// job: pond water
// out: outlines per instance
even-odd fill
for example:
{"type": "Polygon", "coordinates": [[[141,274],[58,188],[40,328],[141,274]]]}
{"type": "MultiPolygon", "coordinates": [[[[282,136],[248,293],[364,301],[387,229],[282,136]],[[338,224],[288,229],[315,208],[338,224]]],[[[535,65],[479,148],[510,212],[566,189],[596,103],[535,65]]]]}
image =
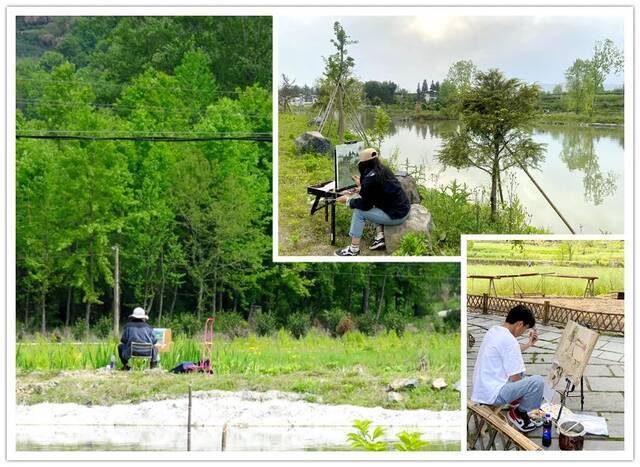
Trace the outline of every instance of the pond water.
{"type": "MultiPolygon", "coordinates": [[[[619,234],[624,232],[623,212],[624,128],[603,128],[556,126],[546,126],[535,129],[532,137],[536,142],[545,144],[545,160],[540,165],[540,170],[529,171],[576,232],[588,234],[609,233],[619,234]]],[[[383,157],[392,154],[397,148],[400,156],[398,168],[402,169],[407,165],[424,165],[427,178],[427,187],[447,185],[454,180],[476,190],[474,197],[488,199],[490,180],[488,174],[476,168],[458,170],[441,166],[435,154],[441,147],[442,135],[455,129],[457,124],[453,121],[439,121],[417,122],[393,120],[391,133],[381,147],[383,157]]],[[[512,168],[503,179],[503,190],[505,199],[509,199],[509,193],[516,194],[530,216],[530,224],[560,234],[570,233],[568,229],[523,171],[512,168]]],[[[371,115],[364,119],[366,125],[372,125],[371,115]]]]}
{"type": "MultiPolygon", "coordinates": [[[[40,425],[17,425],[16,450],[24,451],[186,451],[186,426],[142,426],[40,425]]],[[[229,426],[226,444],[226,451],[343,451],[350,450],[346,435],[354,429],[350,427],[250,426],[229,426]]],[[[428,450],[435,451],[452,450],[460,450],[459,430],[451,428],[436,430],[432,427],[410,427],[395,426],[387,427],[388,441],[396,440],[393,435],[401,431],[419,431],[423,434],[422,439],[429,441],[428,450]]],[[[191,438],[191,451],[217,451],[221,449],[222,427],[218,426],[192,427],[191,438]]]]}

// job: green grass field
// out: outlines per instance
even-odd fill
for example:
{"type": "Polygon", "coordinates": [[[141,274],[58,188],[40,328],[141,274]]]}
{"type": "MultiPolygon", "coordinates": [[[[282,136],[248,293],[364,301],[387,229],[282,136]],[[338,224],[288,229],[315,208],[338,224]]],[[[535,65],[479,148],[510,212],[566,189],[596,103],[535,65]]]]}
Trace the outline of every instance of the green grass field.
{"type": "Polygon", "coordinates": [[[624,267],[624,241],[555,241],[541,240],[539,241],[520,241],[516,242],[504,241],[472,241],[467,244],[467,258],[471,260],[505,261],[512,260],[551,261],[568,265],[613,266],[624,267]]]}
{"type": "MultiPolygon", "coordinates": [[[[468,275],[501,275],[536,272],[546,273],[554,272],[560,275],[589,276],[596,276],[595,295],[624,290],[624,241],[565,240],[561,241],[539,240],[526,241],[470,241],[467,245],[468,275]],[[531,263],[519,265],[514,263],[527,261],[531,263]]],[[[547,277],[544,282],[546,295],[565,296],[583,296],[587,280],[547,277]]],[[[488,292],[488,280],[478,279],[467,279],[467,289],[469,294],[480,294],[488,292]]],[[[527,292],[539,291],[540,276],[528,278],[520,278],[516,281],[527,292]]],[[[511,295],[513,291],[512,279],[503,279],[495,282],[498,295],[511,295]]]]}
{"type": "MultiPolygon", "coordinates": [[[[243,338],[217,340],[214,345],[213,363],[215,375],[194,374],[176,375],[164,371],[96,372],[96,368],[106,366],[112,353],[116,353],[115,342],[76,345],[72,343],[22,342],[17,344],[16,355],[18,402],[25,404],[44,402],[69,402],[108,405],[124,401],[133,402],[184,396],[190,382],[195,390],[278,390],[304,394],[307,400],[327,403],[411,409],[453,410],[460,408],[460,393],[452,388],[460,378],[460,338],[458,333],[407,332],[400,338],[393,332],[370,336],[351,331],[341,338],[332,338],[314,330],[299,341],[282,331],[272,337],[257,337],[253,335],[243,338]],[[388,402],[386,388],[394,378],[419,378],[421,386],[407,393],[403,402],[388,402]],[[442,376],[449,385],[445,390],[431,389],[430,381],[442,376]],[[417,370],[422,357],[428,362],[428,371],[417,370]]],[[[183,360],[199,360],[200,344],[192,339],[175,340],[172,351],[162,354],[161,364],[166,371],[183,360]]]]}

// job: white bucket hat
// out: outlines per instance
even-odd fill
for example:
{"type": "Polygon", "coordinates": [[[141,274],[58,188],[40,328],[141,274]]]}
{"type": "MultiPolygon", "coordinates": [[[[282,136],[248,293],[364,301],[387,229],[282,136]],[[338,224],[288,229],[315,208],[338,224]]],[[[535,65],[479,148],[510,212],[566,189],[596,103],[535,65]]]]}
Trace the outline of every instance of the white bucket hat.
{"type": "Polygon", "coordinates": [[[133,311],[133,312],[129,317],[140,319],[149,319],[144,309],[140,307],[136,307],[133,311]]]}

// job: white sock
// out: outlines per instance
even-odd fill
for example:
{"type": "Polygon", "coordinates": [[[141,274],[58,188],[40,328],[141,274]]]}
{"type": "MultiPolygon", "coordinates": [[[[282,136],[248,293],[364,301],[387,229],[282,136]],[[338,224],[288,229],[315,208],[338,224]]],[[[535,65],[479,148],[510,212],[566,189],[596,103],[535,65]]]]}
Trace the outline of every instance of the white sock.
{"type": "Polygon", "coordinates": [[[359,246],[351,244],[349,247],[352,252],[358,252],[359,250],[359,246]]]}
{"type": "Polygon", "coordinates": [[[382,231],[378,231],[375,238],[376,240],[380,240],[384,238],[384,232],[382,231]]]}

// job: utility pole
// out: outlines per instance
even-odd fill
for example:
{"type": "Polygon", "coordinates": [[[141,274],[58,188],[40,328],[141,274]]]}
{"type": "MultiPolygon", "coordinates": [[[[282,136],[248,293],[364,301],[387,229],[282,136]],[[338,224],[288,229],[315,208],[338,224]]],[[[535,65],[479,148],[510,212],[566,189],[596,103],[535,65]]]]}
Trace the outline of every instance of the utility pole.
{"type": "Polygon", "coordinates": [[[113,248],[114,252],[114,264],[115,262],[114,271],[114,289],[113,312],[113,333],[116,339],[120,338],[119,337],[119,328],[120,306],[120,279],[119,250],[119,246],[115,245],[113,248]]]}

